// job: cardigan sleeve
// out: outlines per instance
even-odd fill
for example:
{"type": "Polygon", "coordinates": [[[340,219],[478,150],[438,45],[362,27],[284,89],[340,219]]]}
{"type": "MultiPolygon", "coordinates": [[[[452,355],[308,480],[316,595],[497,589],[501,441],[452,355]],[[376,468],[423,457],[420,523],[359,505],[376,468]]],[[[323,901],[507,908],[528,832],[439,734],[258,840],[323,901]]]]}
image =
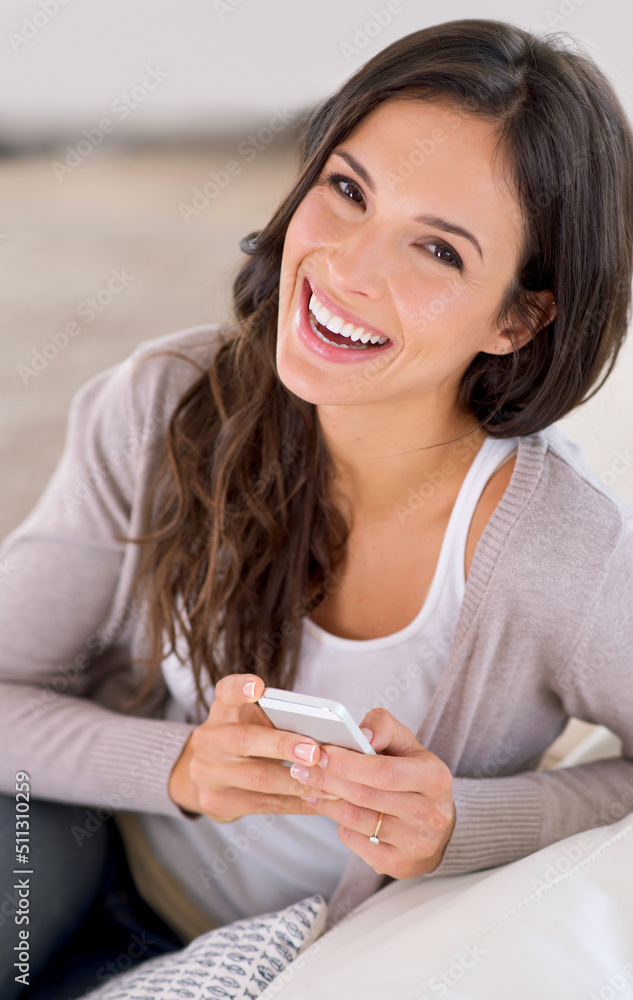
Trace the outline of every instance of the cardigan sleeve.
{"type": "Polygon", "coordinates": [[[568,716],[606,726],[622,740],[622,756],[564,768],[487,778],[456,777],[452,783],[457,822],[440,864],[429,876],[457,874],[500,865],[524,857],[564,838],[614,822],[633,811],[633,513],[623,517],[623,528],[588,618],[579,629],[578,640],[568,660],[554,676],[551,683],[568,716]]]}
{"type": "Polygon", "coordinates": [[[135,534],[150,448],[166,425],[164,409],[155,405],[165,386],[156,391],[156,373],[161,372],[172,396],[179,383],[172,358],[135,378],[134,369],[147,344],[158,346],[163,337],[138,347],[127,360],[99,373],[80,388],[71,401],[64,452],[41,498],[21,525],[3,541],[0,557],[0,792],[14,793],[16,771],[29,773],[33,797],[99,806],[155,812],[182,818],[183,813],[166,792],[169,774],[194,726],[160,718],[166,690],[161,686],[142,716],[123,713],[120,706],[137,691],[130,663],[130,640],[139,612],[126,596],[121,578],[133,564],[138,548],[115,537],[135,534]]]}

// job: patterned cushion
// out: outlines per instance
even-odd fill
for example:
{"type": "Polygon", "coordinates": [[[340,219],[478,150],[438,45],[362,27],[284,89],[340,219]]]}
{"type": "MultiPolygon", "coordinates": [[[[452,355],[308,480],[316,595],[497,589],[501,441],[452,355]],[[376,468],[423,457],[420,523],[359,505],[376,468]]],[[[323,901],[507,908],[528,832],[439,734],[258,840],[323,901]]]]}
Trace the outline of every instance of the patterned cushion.
{"type": "Polygon", "coordinates": [[[233,1000],[252,1000],[260,995],[276,977],[286,969],[299,953],[315,941],[323,932],[328,908],[322,897],[315,895],[279,911],[233,923],[201,935],[181,951],[148,960],[126,973],[116,976],[102,987],[85,995],[84,1000],[233,1000]]]}

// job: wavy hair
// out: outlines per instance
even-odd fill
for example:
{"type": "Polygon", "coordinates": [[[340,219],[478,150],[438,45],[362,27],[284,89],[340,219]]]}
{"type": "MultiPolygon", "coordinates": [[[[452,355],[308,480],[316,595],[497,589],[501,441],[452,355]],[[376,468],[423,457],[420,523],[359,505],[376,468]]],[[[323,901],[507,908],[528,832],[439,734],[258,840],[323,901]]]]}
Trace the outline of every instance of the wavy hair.
{"type": "Polygon", "coordinates": [[[303,618],[337,585],[349,529],[344,517],[328,498],[332,459],[318,425],[315,406],[295,396],[279,380],[275,363],[280,269],[286,231],[295,210],[319,177],[328,156],[375,107],[392,98],[445,99],[456,109],[497,123],[498,147],[506,153],[525,224],[520,263],[500,305],[497,320],[502,326],[519,317],[538,331],[527,344],[505,356],[478,354],[463,375],[459,399],[489,436],[529,435],[551,424],[595,393],[611,372],[626,331],[631,299],[633,188],[633,141],[628,121],[608,80],[592,61],[559,37],[539,37],[504,22],[466,18],[427,28],[401,38],[371,59],[303,122],[298,176],[266,227],[240,241],[247,258],[233,282],[234,318],[211,362],[181,398],[170,419],[162,459],[149,488],[143,535],[128,540],[142,544],[134,587],[148,600],[151,649],[146,687],[150,686],[166,652],[175,650],[177,627],[185,637],[199,698],[208,707],[202,685],[233,672],[255,672],[271,685],[292,687],[299,664],[303,618]],[[557,303],[557,318],[546,326],[530,292],[551,288],[557,303]]]}

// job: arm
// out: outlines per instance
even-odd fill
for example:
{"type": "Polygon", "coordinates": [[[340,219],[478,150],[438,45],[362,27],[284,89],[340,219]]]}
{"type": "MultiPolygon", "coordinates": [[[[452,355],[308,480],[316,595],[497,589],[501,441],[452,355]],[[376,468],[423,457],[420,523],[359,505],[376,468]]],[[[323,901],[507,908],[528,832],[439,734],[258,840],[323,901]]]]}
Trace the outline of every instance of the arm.
{"type": "Polygon", "coordinates": [[[629,513],[587,620],[579,624],[577,641],[566,663],[560,665],[551,683],[568,716],[607,726],[623,743],[622,757],[560,769],[490,778],[455,777],[452,783],[457,822],[440,866],[431,874],[457,874],[516,860],[568,836],[619,820],[633,810],[633,621],[631,606],[633,574],[633,518],[629,513]]]}
{"type": "MultiPolygon", "coordinates": [[[[72,398],[64,453],[40,500],[25,521],[6,538],[0,550],[0,683],[0,788],[10,792],[18,768],[29,772],[34,796],[183,815],[166,794],[169,772],[194,726],[121,714],[121,704],[135,692],[130,663],[130,644],[139,609],[128,601],[122,579],[130,579],[138,547],[117,542],[114,537],[139,531],[141,485],[151,463],[152,444],[166,428],[154,409],[156,401],[146,389],[148,363],[138,378],[131,374],[139,349],[126,361],[105,370],[87,382],[72,398]]],[[[140,711],[159,716],[165,689],[156,690],[140,711]]],[[[183,363],[183,374],[194,370],[183,363]]]]}
{"type": "Polygon", "coordinates": [[[287,768],[272,759],[293,759],[298,738],[290,733],[283,741],[264,716],[237,692],[241,677],[220,681],[208,720],[199,727],[160,719],[166,692],[160,678],[141,708],[143,716],[124,714],[123,704],[137,689],[131,659],[134,635],[142,610],[128,597],[139,547],[116,541],[115,535],[137,535],[154,451],[166,433],[166,419],[184,389],[171,356],[162,369],[164,380],[147,391],[148,365],[132,378],[131,369],[140,347],[128,361],[104,371],[83,386],[72,400],[65,452],[41,500],[26,521],[7,538],[0,552],[0,567],[4,567],[0,609],[0,790],[14,791],[17,770],[28,772],[35,797],[191,818],[202,811],[223,822],[248,812],[309,812],[287,768]]]}

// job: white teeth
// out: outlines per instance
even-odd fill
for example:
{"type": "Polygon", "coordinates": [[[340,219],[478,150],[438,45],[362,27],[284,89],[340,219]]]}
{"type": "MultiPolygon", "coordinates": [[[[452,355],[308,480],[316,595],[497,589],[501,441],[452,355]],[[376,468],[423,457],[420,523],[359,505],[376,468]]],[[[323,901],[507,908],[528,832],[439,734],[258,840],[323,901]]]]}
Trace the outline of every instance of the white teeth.
{"type": "Polygon", "coordinates": [[[317,313],[314,314],[319,323],[326,326],[332,315],[330,311],[324,306],[322,306],[317,313]]]}
{"type": "MultiPolygon", "coordinates": [[[[369,333],[364,328],[345,321],[342,317],[332,314],[328,308],[321,303],[313,292],[309,302],[308,308],[317,321],[333,333],[339,333],[345,337],[349,337],[352,342],[383,344],[387,342],[388,338],[369,333]]],[[[324,338],[320,335],[327,343],[332,343],[324,338]]],[[[348,345],[337,345],[343,347],[348,345]]]]}
{"type": "Polygon", "coordinates": [[[329,330],[334,333],[339,333],[344,328],[345,322],[343,318],[339,316],[332,316],[326,325],[329,330]]]}

